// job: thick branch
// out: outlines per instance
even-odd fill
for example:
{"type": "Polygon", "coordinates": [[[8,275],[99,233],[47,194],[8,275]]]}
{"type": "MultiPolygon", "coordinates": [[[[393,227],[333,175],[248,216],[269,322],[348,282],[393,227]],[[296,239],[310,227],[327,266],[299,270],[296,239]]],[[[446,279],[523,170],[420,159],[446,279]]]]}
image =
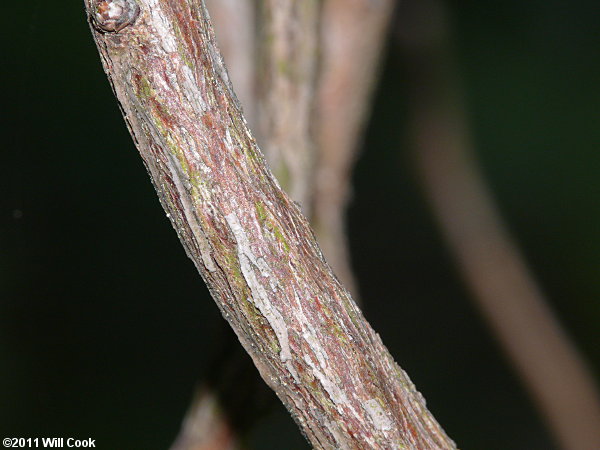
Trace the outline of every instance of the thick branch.
{"type": "Polygon", "coordinates": [[[274,180],[242,117],[214,40],[212,29],[203,3],[190,0],[114,0],[126,9],[102,8],[112,1],[85,0],[103,65],[122,107],[124,116],[164,207],[187,252],[208,285],[214,299],[266,381],[285,404],[313,446],[320,448],[451,448],[455,447],[427,410],[421,396],[396,363],[325,262],[305,218],[274,180]]]}

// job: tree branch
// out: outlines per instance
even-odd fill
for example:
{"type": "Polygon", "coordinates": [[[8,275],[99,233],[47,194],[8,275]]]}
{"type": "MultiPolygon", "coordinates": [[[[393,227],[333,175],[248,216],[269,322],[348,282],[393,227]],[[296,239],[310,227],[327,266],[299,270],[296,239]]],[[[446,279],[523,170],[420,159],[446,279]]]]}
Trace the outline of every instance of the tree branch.
{"type": "MultiPolygon", "coordinates": [[[[256,26],[255,22],[256,10],[255,2],[248,0],[205,0],[214,27],[216,38],[235,92],[243,108],[244,115],[252,129],[256,129],[256,94],[255,90],[256,58],[256,26]]],[[[240,441],[245,427],[233,419],[238,413],[236,406],[242,406],[237,403],[233,405],[228,403],[229,394],[236,391],[235,387],[241,384],[248,384],[247,376],[253,376],[240,368],[245,365],[245,360],[240,362],[240,366],[236,365],[237,373],[235,379],[226,378],[231,381],[231,385],[222,386],[203,379],[186,413],[177,437],[170,450],[229,450],[241,447],[240,441]]],[[[221,372],[227,369],[227,364],[222,358],[212,362],[209,372],[221,372]]],[[[239,353],[234,353],[233,357],[238,360],[239,353]]],[[[247,403],[243,408],[245,412],[248,407],[247,403]]]]}
{"type": "Polygon", "coordinates": [[[200,271],[224,317],[229,322],[268,385],[275,391],[315,448],[455,448],[453,444],[427,410],[421,395],[396,363],[326,263],[305,218],[278,185],[268,169],[241,114],[217,48],[204,3],[188,0],[85,0],[93,32],[104,67],[121,106],[126,121],[164,207],[189,257],[200,271]]]}

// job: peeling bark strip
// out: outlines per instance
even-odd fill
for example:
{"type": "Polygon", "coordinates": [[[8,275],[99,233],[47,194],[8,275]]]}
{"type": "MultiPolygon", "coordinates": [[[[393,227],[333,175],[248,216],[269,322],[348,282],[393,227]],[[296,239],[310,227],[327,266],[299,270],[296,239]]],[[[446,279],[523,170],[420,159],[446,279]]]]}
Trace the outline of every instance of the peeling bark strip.
{"type": "MultiPolygon", "coordinates": [[[[155,186],[162,203],[187,252],[205,280],[217,304],[257,366],[263,378],[277,393],[315,448],[455,448],[453,444],[427,410],[421,395],[396,363],[325,262],[305,218],[274,180],[244,121],[218,51],[204,3],[194,0],[136,0],[141,12],[132,24],[106,34],[91,26],[107,74],[120,103],[126,121],[155,186]]],[[[88,14],[93,23],[100,4],[108,1],[86,0],[88,14]]]]}

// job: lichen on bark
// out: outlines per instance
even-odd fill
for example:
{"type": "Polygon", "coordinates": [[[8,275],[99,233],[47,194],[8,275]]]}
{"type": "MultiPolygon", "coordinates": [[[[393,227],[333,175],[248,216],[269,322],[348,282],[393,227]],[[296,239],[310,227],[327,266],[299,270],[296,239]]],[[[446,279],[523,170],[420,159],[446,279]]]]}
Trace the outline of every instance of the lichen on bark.
{"type": "MultiPolygon", "coordinates": [[[[204,3],[196,0],[135,0],[141,10],[133,23],[113,33],[91,26],[106,71],[120,104],[126,122],[163,205],[187,253],[206,282],[216,302],[268,384],[274,389],[315,448],[451,448],[455,447],[426,408],[421,395],[396,363],[325,261],[306,219],[273,178],[244,120],[217,47],[204,3]]],[[[89,17],[93,19],[99,0],[85,0],[89,17]]]]}

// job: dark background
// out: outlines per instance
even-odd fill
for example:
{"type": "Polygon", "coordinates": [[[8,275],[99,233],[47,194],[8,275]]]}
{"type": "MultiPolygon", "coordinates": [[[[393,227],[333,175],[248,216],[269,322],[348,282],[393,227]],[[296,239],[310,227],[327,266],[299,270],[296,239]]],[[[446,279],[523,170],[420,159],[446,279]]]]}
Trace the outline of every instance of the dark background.
{"type": "MultiPolygon", "coordinates": [[[[34,0],[3,3],[1,90],[2,101],[0,179],[0,437],[91,437],[103,449],[165,449],[173,441],[196,381],[205,373],[219,346],[222,319],[162,211],[106,81],[86,23],[81,1],[45,2],[34,0]]],[[[600,87],[600,14],[597,1],[507,1],[502,2],[450,1],[458,57],[477,153],[504,215],[556,312],[597,375],[600,368],[598,325],[600,321],[600,87]]],[[[428,401],[428,405],[449,434],[465,449],[552,449],[550,439],[515,376],[474,309],[435,226],[415,180],[406,146],[403,65],[398,48],[390,41],[373,114],[355,176],[355,196],[350,212],[352,250],[368,319],[428,401]]],[[[275,401],[250,435],[250,444],[259,449],[299,449],[307,446],[282,406],[275,401]]]]}

